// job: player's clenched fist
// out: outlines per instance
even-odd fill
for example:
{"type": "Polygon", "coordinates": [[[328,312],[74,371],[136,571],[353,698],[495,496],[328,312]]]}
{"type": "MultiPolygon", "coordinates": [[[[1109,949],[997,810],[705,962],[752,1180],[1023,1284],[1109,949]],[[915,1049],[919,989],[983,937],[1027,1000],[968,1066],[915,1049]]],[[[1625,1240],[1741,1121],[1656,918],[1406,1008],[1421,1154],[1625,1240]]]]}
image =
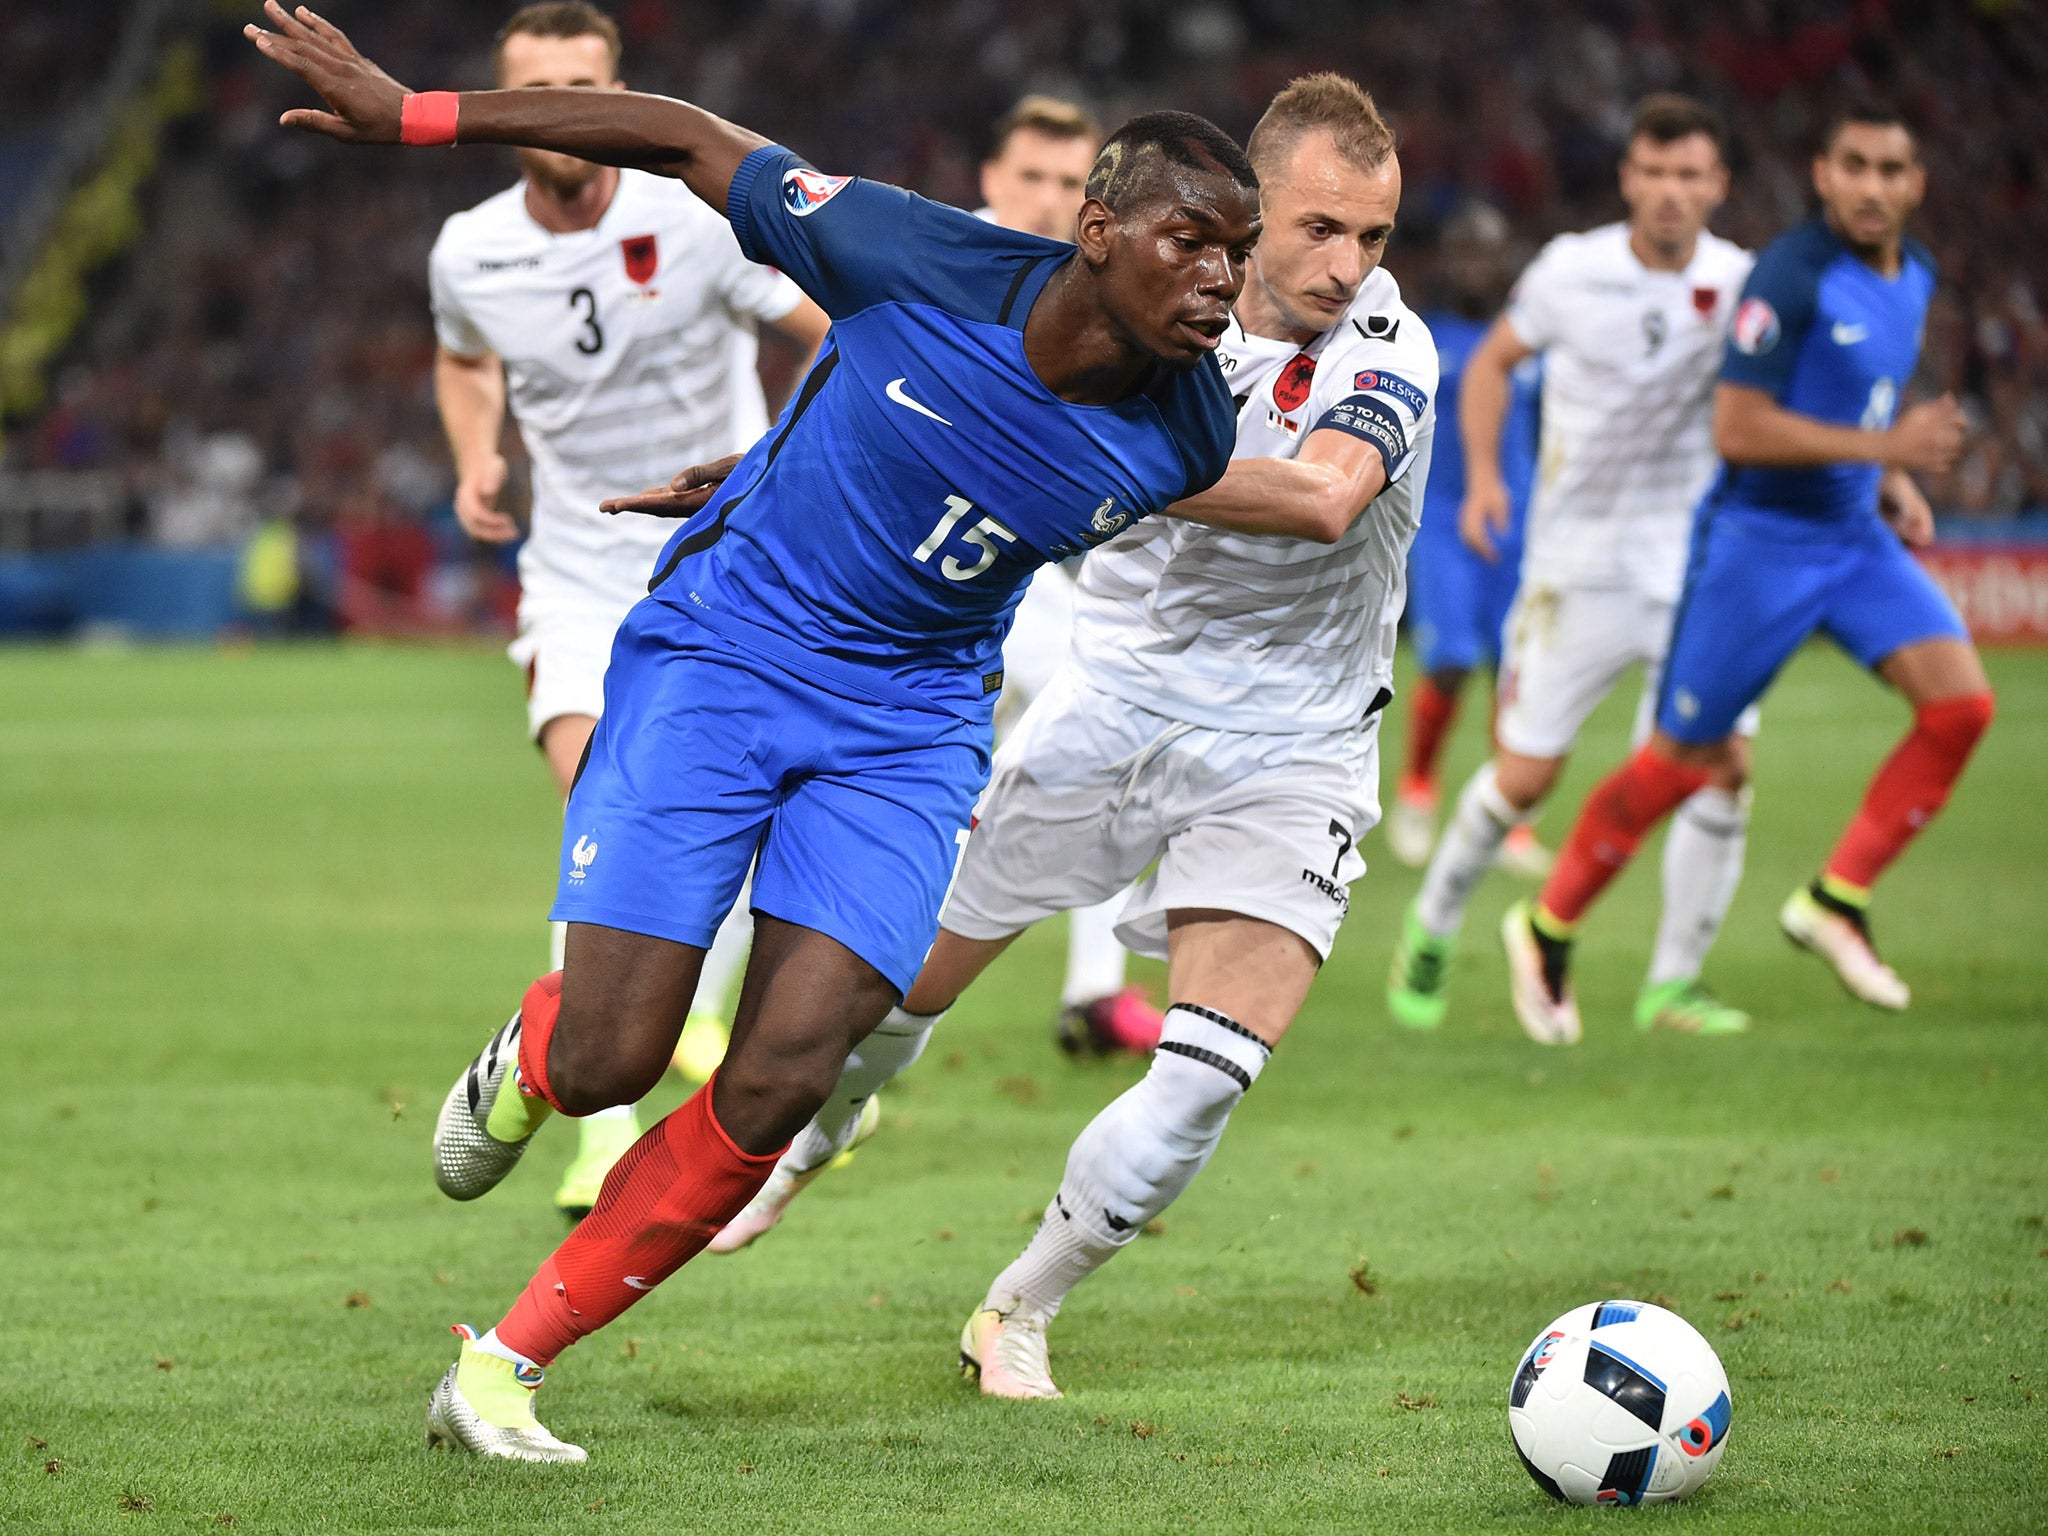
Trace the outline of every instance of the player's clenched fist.
{"type": "Polygon", "coordinates": [[[244,27],[245,34],[268,57],[297,74],[325,100],[331,111],[296,109],[283,113],[281,125],[314,132],[350,142],[399,143],[402,105],[408,90],[363,56],[340,30],[304,5],[289,14],[277,0],[266,0],[264,12],[279,31],[272,33],[252,24],[244,27]]]}
{"type": "Polygon", "coordinates": [[[497,502],[507,480],[507,463],[501,454],[492,453],[481,457],[461,471],[454,498],[454,509],[461,526],[475,540],[497,543],[509,542],[520,534],[517,522],[498,507],[497,502]]]}
{"type": "Polygon", "coordinates": [[[706,505],[740,460],[741,455],[733,454],[712,462],[691,467],[677,474],[666,488],[655,488],[631,495],[607,500],[600,504],[600,511],[609,514],[636,512],[671,518],[687,518],[706,505]]]}
{"type": "Polygon", "coordinates": [[[1962,451],[1967,433],[1967,418],[1951,394],[1907,408],[1887,433],[1885,463],[1906,470],[1941,473],[1951,468],[1962,451]]]}

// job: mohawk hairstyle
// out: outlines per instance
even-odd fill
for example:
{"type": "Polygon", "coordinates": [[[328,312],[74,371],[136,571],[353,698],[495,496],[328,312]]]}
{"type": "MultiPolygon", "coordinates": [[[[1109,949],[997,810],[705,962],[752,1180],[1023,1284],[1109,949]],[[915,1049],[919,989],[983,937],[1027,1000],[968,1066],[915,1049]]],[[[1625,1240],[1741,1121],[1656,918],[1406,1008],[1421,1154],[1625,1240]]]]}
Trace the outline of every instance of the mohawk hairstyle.
{"type": "Polygon", "coordinates": [[[1243,149],[1217,126],[1200,116],[1180,111],[1156,111],[1130,119],[1112,135],[1099,154],[1087,180],[1085,194],[1120,215],[1166,193],[1167,167],[1175,166],[1205,174],[1226,176],[1238,187],[1256,193],[1259,180],[1243,149]]]}

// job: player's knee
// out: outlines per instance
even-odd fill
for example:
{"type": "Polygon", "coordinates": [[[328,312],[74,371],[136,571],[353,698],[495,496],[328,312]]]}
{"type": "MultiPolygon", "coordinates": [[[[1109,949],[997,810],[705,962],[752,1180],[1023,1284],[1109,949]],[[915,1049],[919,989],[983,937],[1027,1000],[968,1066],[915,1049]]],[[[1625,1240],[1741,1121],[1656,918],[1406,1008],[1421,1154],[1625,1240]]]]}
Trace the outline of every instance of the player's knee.
{"type": "Polygon", "coordinates": [[[649,1063],[630,1050],[620,1048],[618,1030],[579,1028],[565,1007],[557,1025],[548,1053],[549,1088],[566,1112],[579,1116],[639,1101],[657,1083],[667,1064],[666,1057],[649,1063]]]}
{"type": "Polygon", "coordinates": [[[1739,737],[1729,740],[1725,753],[1709,767],[1709,784],[1731,795],[1739,796],[1745,791],[1750,781],[1751,769],[1750,755],[1746,741],[1739,737]]]}
{"type": "Polygon", "coordinates": [[[787,1055],[740,1051],[729,1056],[719,1069],[717,1112],[722,1125],[737,1144],[749,1151],[771,1150],[784,1144],[814,1116],[836,1086],[846,1061],[843,1052],[811,1051],[787,1055]]]}
{"type": "Polygon", "coordinates": [[[1957,755],[1968,754],[1990,727],[1995,714],[1995,696],[1988,689],[1981,692],[1944,700],[1923,706],[1916,712],[1916,724],[1942,747],[1957,755]]]}

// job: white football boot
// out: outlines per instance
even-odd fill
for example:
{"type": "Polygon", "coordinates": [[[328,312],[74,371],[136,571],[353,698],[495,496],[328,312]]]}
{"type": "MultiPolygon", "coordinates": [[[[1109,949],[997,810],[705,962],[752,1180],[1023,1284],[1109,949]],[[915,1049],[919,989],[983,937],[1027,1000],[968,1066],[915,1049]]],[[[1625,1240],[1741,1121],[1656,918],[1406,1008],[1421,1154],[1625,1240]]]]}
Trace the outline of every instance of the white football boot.
{"type": "Polygon", "coordinates": [[[1409,868],[1424,868],[1429,861],[1436,838],[1435,798],[1412,797],[1404,791],[1399,791],[1388,811],[1386,826],[1388,847],[1397,861],[1409,868]]]}
{"type": "Polygon", "coordinates": [[[1046,1331],[1050,1318],[1044,1313],[1015,1302],[1007,1312],[993,1308],[982,1308],[971,1315],[960,1336],[959,1357],[962,1375],[978,1379],[981,1394],[1014,1399],[1056,1399],[1064,1396],[1050,1377],[1046,1331]]]}
{"type": "Polygon", "coordinates": [[[1828,962],[1842,986],[1853,996],[1876,1007],[1892,1011],[1904,1011],[1911,1001],[1910,987],[1875,953],[1864,918],[1818,899],[1811,887],[1801,887],[1788,898],[1779,914],[1780,927],[1790,941],[1828,962]]]}
{"type": "Polygon", "coordinates": [[[1528,901],[1518,901],[1509,908],[1503,920],[1502,937],[1509,968],[1513,1006],[1519,1023],[1530,1038],[1546,1045],[1568,1045],[1578,1043],[1582,1035],[1581,1019],[1568,975],[1560,967],[1555,977],[1548,974],[1545,953],[1532,923],[1533,908],[1528,901]]]}
{"type": "Polygon", "coordinates": [[[501,1092],[517,1067],[522,1019],[517,1013],[492,1038],[450,1089],[439,1114],[432,1141],[435,1181],[444,1193],[455,1200],[474,1200],[495,1187],[517,1165],[531,1139],[531,1131],[516,1141],[502,1141],[490,1134],[486,1125],[501,1092]]]}

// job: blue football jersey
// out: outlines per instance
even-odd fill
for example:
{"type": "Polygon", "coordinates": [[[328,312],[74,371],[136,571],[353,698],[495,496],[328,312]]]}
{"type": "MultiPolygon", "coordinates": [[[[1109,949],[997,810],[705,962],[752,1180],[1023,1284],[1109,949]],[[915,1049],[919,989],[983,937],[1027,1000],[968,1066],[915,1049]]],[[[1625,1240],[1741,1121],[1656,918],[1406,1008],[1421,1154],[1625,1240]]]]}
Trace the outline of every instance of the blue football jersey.
{"type": "MultiPolygon", "coordinates": [[[[1820,219],[1796,227],[1763,250],[1745,286],[1721,372],[1722,381],[1767,390],[1785,409],[1833,424],[1880,431],[1892,425],[1904,385],[1917,369],[1925,317],[1937,281],[1934,260],[1922,245],[1908,240],[1898,275],[1889,279],[1867,265],[1820,219]]],[[[1881,469],[1875,464],[1839,463],[1804,470],[1728,466],[1716,499],[1728,503],[1830,519],[1875,518],[1881,469]]]]}
{"type": "MultiPolygon", "coordinates": [[[[1438,424],[1451,426],[1432,457],[1425,487],[1420,537],[1458,538],[1458,517],[1466,489],[1465,464],[1459,427],[1459,395],[1464,368],[1491,325],[1444,310],[1424,316],[1436,343],[1441,368],[1436,398],[1438,424]]],[[[1537,459],[1541,368],[1540,358],[1531,358],[1515,370],[1508,413],[1502,425],[1500,459],[1514,514],[1508,541],[1517,547],[1537,459]]]]}
{"type": "Polygon", "coordinates": [[[1214,358],[1185,373],[1163,369],[1144,392],[1108,407],[1066,404],[1049,391],[1026,362],[1022,330],[1033,303],[1073,246],[1008,230],[885,184],[823,175],[782,147],[767,145],[745,158],[732,182],[728,213],[744,254],[787,272],[834,321],[826,347],[775,427],[748,452],[713,500],[671,539],[649,588],[654,597],[782,664],[883,698],[986,719],[1001,683],[1001,646],[1012,612],[1036,566],[1081,552],[1220,478],[1235,442],[1236,411],[1214,358]]]}

